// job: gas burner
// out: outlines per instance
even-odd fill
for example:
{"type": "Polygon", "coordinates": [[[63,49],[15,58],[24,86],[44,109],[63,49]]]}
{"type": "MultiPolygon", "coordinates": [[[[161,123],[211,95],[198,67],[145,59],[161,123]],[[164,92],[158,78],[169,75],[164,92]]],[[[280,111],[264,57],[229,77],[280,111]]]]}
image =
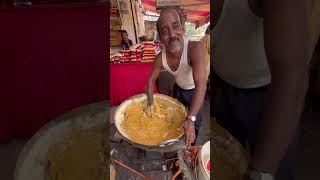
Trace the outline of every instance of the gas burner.
{"type": "Polygon", "coordinates": [[[170,156],[165,153],[153,152],[146,151],[133,146],[128,143],[124,141],[115,143],[111,143],[112,150],[111,155],[112,159],[116,160],[118,162],[114,162],[114,166],[117,172],[116,180],[129,179],[143,179],[143,177],[138,175],[139,173],[145,176],[151,177],[153,179],[169,180],[174,172],[174,167],[175,161],[179,158],[170,156]],[[128,169],[128,167],[138,172],[138,174],[128,169]],[[122,165],[118,163],[119,161],[122,165]]]}
{"type": "Polygon", "coordinates": [[[174,178],[175,180],[182,179],[182,174],[189,179],[194,179],[191,171],[185,162],[184,157],[185,151],[183,148],[179,148],[179,150],[166,152],[160,151],[152,151],[141,148],[135,144],[132,144],[124,139],[122,137],[117,131],[111,128],[111,131],[114,130],[111,136],[111,162],[115,168],[117,172],[116,180],[121,180],[125,179],[132,180],[143,179],[168,180],[174,178]],[[182,172],[178,169],[180,168],[182,172]]]}

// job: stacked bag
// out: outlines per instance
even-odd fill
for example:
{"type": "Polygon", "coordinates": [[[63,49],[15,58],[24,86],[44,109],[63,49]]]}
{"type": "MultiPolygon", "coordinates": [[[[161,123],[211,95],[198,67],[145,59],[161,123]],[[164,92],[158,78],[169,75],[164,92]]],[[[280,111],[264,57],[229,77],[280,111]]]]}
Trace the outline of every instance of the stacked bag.
{"type": "Polygon", "coordinates": [[[132,49],[130,50],[125,50],[121,51],[122,57],[120,61],[123,62],[132,62],[141,61],[142,55],[142,51],[139,49],[132,49]]]}
{"type": "Polygon", "coordinates": [[[155,46],[154,42],[143,42],[142,49],[142,53],[143,51],[142,56],[143,56],[142,58],[142,62],[153,62],[155,60],[156,56],[156,52],[154,46],[155,46]]]}

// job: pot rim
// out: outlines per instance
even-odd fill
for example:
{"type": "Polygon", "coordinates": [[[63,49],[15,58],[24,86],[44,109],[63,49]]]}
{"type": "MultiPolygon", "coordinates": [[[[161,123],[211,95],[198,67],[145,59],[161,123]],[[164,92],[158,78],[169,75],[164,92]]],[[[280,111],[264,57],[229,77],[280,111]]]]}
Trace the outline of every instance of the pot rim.
{"type": "MultiPolygon", "coordinates": [[[[132,101],[139,98],[145,98],[148,96],[144,93],[142,93],[133,96],[123,101],[117,108],[114,115],[114,119],[116,128],[119,133],[123,138],[131,143],[136,144],[136,145],[151,148],[159,148],[159,145],[161,144],[156,145],[152,145],[142,144],[134,140],[129,138],[124,132],[124,130],[121,126],[120,121],[117,117],[123,107],[128,101],[132,101]]],[[[161,98],[169,100],[175,103],[180,107],[183,109],[185,116],[187,116],[187,111],[185,106],[180,102],[176,99],[166,95],[157,93],[154,93],[153,95],[161,98]]],[[[182,132],[177,138],[176,136],[177,140],[178,138],[180,141],[184,134],[184,132],[182,132]]]]}

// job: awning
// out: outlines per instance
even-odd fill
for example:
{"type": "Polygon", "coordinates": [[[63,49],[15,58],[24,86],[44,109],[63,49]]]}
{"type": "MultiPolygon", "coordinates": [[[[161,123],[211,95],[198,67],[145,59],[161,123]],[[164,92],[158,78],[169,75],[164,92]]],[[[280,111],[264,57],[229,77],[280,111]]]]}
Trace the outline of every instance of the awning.
{"type": "MultiPolygon", "coordinates": [[[[210,0],[181,0],[181,5],[187,14],[187,21],[190,22],[195,23],[197,27],[201,26],[205,24],[210,21],[210,0]]],[[[156,6],[156,0],[141,0],[142,3],[145,10],[157,13],[156,6]]]]}

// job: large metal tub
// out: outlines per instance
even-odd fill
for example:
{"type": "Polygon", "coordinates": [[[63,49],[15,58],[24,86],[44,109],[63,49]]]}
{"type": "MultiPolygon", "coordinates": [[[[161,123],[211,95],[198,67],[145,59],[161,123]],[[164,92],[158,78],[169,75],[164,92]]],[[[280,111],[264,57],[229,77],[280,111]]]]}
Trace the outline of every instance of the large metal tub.
{"type": "Polygon", "coordinates": [[[211,134],[212,136],[210,141],[211,143],[211,166],[210,177],[216,180],[236,180],[243,179],[246,173],[249,163],[250,158],[248,153],[243,147],[228,131],[223,128],[212,118],[211,129],[211,134]],[[225,171],[228,169],[229,171],[225,171]]]}
{"type": "Polygon", "coordinates": [[[56,119],[51,121],[42,128],[27,142],[18,158],[14,174],[14,180],[46,180],[48,164],[48,153],[51,147],[59,143],[67,136],[75,130],[82,130],[92,128],[97,128],[102,133],[109,134],[109,128],[107,128],[107,123],[109,123],[109,103],[105,101],[106,102],[97,103],[81,107],[73,110],[61,116],[56,119]]]}
{"type": "MultiPolygon", "coordinates": [[[[182,133],[176,138],[180,140],[179,141],[174,143],[169,143],[169,144],[162,147],[158,145],[149,145],[141,144],[132,139],[127,135],[126,131],[121,125],[124,120],[125,109],[129,106],[134,102],[141,102],[147,99],[147,98],[146,94],[140,94],[133,96],[122,102],[118,107],[114,115],[115,124],[118,131],[124,140],[128,141],[131,144],[137,147],[148,151],[167,152],[174,152],[184,147],[185,146],[183,137],[184,133],[182,133]]],[[[178,100],[166,95],[155,93],[154,96],[171,102],[176,106],[180,108],[184,111],[185,115],[187,115],[187,111],[184,105],[178,101],[178,100]]]]}

